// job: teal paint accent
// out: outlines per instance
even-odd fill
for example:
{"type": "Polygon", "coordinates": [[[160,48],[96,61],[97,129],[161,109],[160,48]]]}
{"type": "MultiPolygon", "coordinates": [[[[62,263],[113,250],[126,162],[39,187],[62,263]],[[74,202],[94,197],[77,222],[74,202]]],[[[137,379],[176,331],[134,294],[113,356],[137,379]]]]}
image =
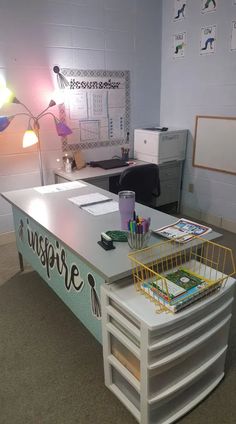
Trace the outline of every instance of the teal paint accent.
{"type": "Polygon", "coordinates": [[[36,270],[52,289],[95,337],[102,344],[101,316],[100,295],[100,285],[104,283],[104,279],[82,261],[67,247],[17,208],[13,207],[13,213],[16,235],[16,241],[18,250],[32,267],[36,270]]]}

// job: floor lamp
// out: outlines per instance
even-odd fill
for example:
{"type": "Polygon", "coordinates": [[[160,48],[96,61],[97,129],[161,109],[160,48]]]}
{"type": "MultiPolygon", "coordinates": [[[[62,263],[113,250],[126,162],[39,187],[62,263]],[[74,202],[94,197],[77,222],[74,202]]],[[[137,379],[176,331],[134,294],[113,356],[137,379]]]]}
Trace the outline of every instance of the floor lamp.
{"type": "Polygon", "coordinates": [[[37,143],[39,160],[40,173],[41,185],[44,185],[44,179],[42,161],[40,141],[39,131],[40,129],[39,121],[47,115],[51,115],[54,120],[55,125],[58,136],[64,137],[71,134],[72,130],[63,122],[58,119],[54,114],[47,110],[56,105],[56,103],[54,100],[50,100],[49,104],[41,113],[36,116],[34,116],[28,107],[23,103],[15,97],[10,102],[21,105],[27,112],[18,113],[14,115],[8,116],[0,116],[0,132],[3,132],[10,124],[13,119],[17,116],[28,116],[28,127],[24,134],[23,139],[23,149],[33,145],[37,143]]]}

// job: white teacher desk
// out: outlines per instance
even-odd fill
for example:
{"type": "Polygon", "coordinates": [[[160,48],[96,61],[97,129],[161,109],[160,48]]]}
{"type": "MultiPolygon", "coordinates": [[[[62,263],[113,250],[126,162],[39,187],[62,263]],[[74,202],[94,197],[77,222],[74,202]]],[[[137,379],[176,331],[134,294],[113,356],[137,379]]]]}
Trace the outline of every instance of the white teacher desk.
{"type": "MultiPolygon", "coordinates": [[[[18,252],[25,258],[103,346],[105,377],[105,383],[142,424],[165,424],[173,422],[193,407],[212,391],[224,375],[224,366],[233,298],[234,281],[231,277],[224,289],[174,315],[170,314],[155,314],[155,305],[136,292],[131,279],[131,264],[127,256],[130,251],[127,243],[115,243],[115,250],[106,251],[97,244],[102,231],[120,228],[119,211],[99,216],[93,216],[72,203],[68,198],[95,192],[99,192],[117,200],[116,195],[88,184],[85,187],[45,194],[41,194],[33,188],[3,193],[3,197],[12,205],[18,252]],[[132,365],[140,374],[130,372],[132,365]],[[114,346],[118,355],[114,356],[114,346]]],[[[176,219],[171,216],[137,204],[136,209],[138,214],[151,217],[152,229],[173,223],[176,219]]],[[[219,233],[211,232],[205,237],[212,239],[219,237],[219,233]]],[[[161,239],[154,234],[149,241],[152,245],[161,239]]],[[[177,252],[182,247],[177,245],[177,252]]]]}
{"type": "MultiPolygon", "coordinates": [[[[166,162],[158,165],[159,167],[159,173],[161,192],[160,197],[153,197],[154,206],[158,208],[161,207],[165,207],[165,211],[171,212],[175,212],[180,210],[182,176],[183,161],[174,160],[176,161],[166,162]]],[[[62,169],[54,170],[55,182],[59,183],[67,181],[83,180],[103,189],[113,192],[120,175],[127,167],[124,167],[107,170],[97,167],[86,166],[80,170],[74,170],[70,173],[66,172],[62,169]]],[[[134,163],[128,166],[135,166],[143,164],[147,164],[148,163],[133,159],[134,163]]]]}

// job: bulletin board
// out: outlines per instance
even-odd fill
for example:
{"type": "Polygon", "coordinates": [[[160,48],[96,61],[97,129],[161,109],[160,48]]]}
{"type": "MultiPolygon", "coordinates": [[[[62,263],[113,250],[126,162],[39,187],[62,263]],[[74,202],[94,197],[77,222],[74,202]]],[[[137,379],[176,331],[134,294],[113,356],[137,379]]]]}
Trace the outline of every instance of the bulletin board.
{"type": "Polygon", "coordinates": [[[62,118],[64,117],[66,123],[73,131],[72,135],[62,140],[62,147],[63,151],[94,148],[103,146],[125,144],[129,142],[130,110],[130,80],[129,71],[84,70],[72,69],[64,68],[59,71],[67,81],[67,87],[63,89],[64,103],[61,107],[60,113],[62,118]]]}
{"type": "Polygon", "coordinates": [[[219,171],[232,174],[236,174],[236,117],[205,116],[196,116],[193,159],[193,166],[219,171]]]}

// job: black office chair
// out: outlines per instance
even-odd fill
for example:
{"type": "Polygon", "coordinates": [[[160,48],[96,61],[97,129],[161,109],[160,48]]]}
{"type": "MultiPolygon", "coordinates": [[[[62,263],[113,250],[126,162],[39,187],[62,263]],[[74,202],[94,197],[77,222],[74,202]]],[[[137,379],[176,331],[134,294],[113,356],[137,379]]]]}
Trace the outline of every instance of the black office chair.
{"type": "Polygon", "coordinates": [[[153,197],[159,197],[161,192],[160,188],[159,169],[156,164],[146,164],[144,165],[139,165],[127,168],[123,171],[120,177],[118,185],[118,191],[126,190],[130,190],[135,192],[136,196],[135,197],[136,202],[146,205],[146,206],[155,207],[153,201],[153,197]]]}

